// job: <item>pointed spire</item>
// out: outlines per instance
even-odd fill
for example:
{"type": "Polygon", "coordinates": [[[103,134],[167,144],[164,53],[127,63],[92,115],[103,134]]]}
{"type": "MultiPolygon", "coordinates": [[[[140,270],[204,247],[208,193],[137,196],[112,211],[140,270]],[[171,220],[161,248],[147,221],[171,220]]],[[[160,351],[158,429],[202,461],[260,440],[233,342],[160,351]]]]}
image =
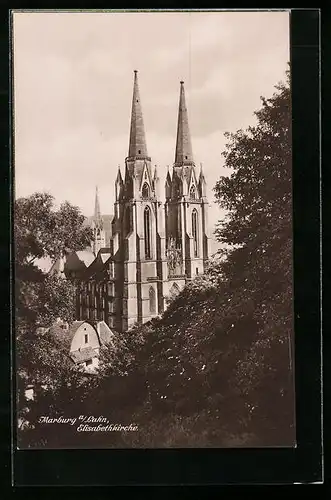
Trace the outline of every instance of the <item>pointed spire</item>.
{"type": "Polygon", "coordinates": [[[146,143],[144,125],[141,105],[137,73],[137,69],[134,72],[134,77],[133,96],[132,103],[131,122],[130,135],[129,150],[128,157],[134,157],[139,156],[144,158],[148,157],[146,143]]]}
{"type": "Polygon", "coordinates": [[[175,160],[175,164],[193,164],[193,158],[190,134],[188,120],[188,115],[186,106],[185,97],[184,83],[182,80],[180,83],[180,89],[179,108],[178,115],[177,136],[176,149],[175,160]]]}
{"type": "Polygon", "coordinates": [[[101,215],[99,199],[98,190],[98,186],[96,186],[95,205],[94,218],[96,226],[97,225],[100,227],[102,227],[102,219],[101,215]]]}
{"type": "Polygon", "coordinates": [[[116,183],[121,184],[123,183],[123,181],[121,173],[120,165],[118,165],[118,171],[116,179],[116,183]]]}

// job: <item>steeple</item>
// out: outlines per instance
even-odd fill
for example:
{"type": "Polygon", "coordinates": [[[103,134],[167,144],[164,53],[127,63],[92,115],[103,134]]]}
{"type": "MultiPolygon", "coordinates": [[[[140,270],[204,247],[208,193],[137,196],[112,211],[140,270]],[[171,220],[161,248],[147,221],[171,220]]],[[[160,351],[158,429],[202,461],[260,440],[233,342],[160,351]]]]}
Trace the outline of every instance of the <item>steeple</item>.
{"type": "Polygon", "coordinates": [[[178,114],[177,137],[175,159],[175,165],[190,165],[194,164],[192,151],[191,140],[188,121],[188,115],[186,106],[185,97],[184,83],[182,80],[180,83],[180,88],[179,109],[178,114]]]}
{"type": "Polygon", "coordinates": [[[98,192],[98,186],[96,186],[95,205],[94,217],[95,225],[100,228],[102,228],[102,219],[101,215],[99,199],[98,192]]]}
{"type": "Polygon", "coordinates": [[[133,95],[132,104],[131,119],[130,136],[128,157],[134,157],[147,158],[148,156],[146,144],[144,125],[141,105],[137,74],[137,70],[134,70],[134,76],[133,95]]]}

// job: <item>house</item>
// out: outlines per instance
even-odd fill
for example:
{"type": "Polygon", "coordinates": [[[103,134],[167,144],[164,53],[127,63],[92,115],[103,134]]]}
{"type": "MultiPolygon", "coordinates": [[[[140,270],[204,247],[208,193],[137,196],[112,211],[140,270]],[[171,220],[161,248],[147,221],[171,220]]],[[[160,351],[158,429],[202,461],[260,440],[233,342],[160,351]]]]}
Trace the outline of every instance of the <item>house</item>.
{"type": "Polygon", "coordinates": [[[74,321],[69,327],[66,323],[58,322],[49,329],[49,332],[55,336],[56,340],[62,344],[67,350],[69,356],[75,365],[79,366],[89,373],[94,373],[99,364],[99,359],[100,347],[111,342],[114,334],[105,322],[101,321],[93,323],[88,321],[74,321]]]}

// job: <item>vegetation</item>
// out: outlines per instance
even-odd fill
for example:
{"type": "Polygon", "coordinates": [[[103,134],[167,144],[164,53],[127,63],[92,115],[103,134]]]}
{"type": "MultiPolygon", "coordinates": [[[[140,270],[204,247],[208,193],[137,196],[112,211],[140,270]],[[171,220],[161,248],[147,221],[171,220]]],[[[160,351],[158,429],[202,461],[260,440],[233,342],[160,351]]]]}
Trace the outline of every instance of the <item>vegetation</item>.
{"type": "MultiPolygon", "coordinates": [[[[76,446],[132,446],[155,447],[292,445],[294,441],[292,363],[292,238],[291,215],[291,133],[290,88],[289,80],[277,87],[274,95],[269,99],[262,98],[262,108],[256,112],[257,125],[227,135],[228,143],[224,152],[224,161],[230,175],[220,178],[215,187],[215,195],[219,205],[227,210],[227,217],[217,225],[217,239],[226,245],[225,257],[210,263],[204,275],[198,276],[172,301],[163,316],[145,325],[136,327],[125,336],[115,336],[114,345],[103,348],[101,355],[101,370],[79,399],[80,411],[87,415],[105,415],[111,422],[136,423],[140,432],[118,433],[88,433],[83,437],[74,430],[63,438],[62,445],[76,441],[76,446]]],[[[58,398],[56,403],[63,409],[68,401],[58,398]]],[[[53,431],[54,438],[48,434],[48,446],[59,436],[53,431]]]]}
{"type": "MultiPolygon", "coordinates": [[[[90,230],[83,226],[84,217],[80,214],[79,209],[67,203],[62,204],[58,210],[54,210],[54,199],[50,194],[37,193],[27,198],[19,198],[15,203],[14,233],[15,237],[15,315],[18,413],[21,425],[25,423],[29,412],[29,421],[34,421],[32,410],[40,402],[39,411],[43,409],[49,414],[54,406],[49,399],[50,395],[61,394],[64,390],[81,387],[81,375],[75,374],[68,356],[44,330],[60,318],[69,322],[73,320],[74,306],[74,286],[55,274],[45,274],[36,265],[38,258],[49,257],[54,261],[67,252],[84,248],[91,238],[90,230]],[[24,395],[26,387],[31,385],[35,388],[35,404],[26,404],[24,395]]],[[[66,401],[73,396],[67,393],[66,401]]]]}

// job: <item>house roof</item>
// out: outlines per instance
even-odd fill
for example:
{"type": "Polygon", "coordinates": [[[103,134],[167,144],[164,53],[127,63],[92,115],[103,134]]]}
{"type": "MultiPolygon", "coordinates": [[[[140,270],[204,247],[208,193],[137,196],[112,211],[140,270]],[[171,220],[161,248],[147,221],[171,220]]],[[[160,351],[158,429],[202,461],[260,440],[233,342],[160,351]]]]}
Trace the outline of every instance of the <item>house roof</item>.
{"type": "Polygon", "coordinates": [[[70,353],[70,356],[75,363],[78,363],[90,360],[96,356],[96,352],[94,348],[90,347],[86,347],[84,348],[79,349],[81,350],[74,351],[70,353]]]}
{"type": "MultiPolygon", "coordinates": [[[[62,328],[58,322],[49,328],[49,332],[54,335],[55,338],[69,353],[74,336],[78,329],[82,324],[86,323],[92,326],[96,332],[101,346],[111,341],[114,335],[112,331],[104,321],[97,322],[89,321],[74,321],[71,326],[67,329],[62,328]]],[[[92,358],[96,355],[94,349],[92,358]]],[[[82,353],[83,349],[80,350],[82,353]]]]}
{"type": "Polygon", "coordinates": [[[97,328],[99,335],[100,342],[102,345],[106,343],[111,342],[114,335],[114,334],[107,324],[103,321],[101,321],[97,324],[97,328]]]}
{"type": "Polygon", "coordinates": [[[75,334],[78,329],[85,321],[74,321],[71,326],[67,329],[62,328],[59,324],[54,324],[54,325],[50,327],[49,332],[54,335],[55,339],[68,350],[68,353],[70,351],[71,343],[75,334]]]}

